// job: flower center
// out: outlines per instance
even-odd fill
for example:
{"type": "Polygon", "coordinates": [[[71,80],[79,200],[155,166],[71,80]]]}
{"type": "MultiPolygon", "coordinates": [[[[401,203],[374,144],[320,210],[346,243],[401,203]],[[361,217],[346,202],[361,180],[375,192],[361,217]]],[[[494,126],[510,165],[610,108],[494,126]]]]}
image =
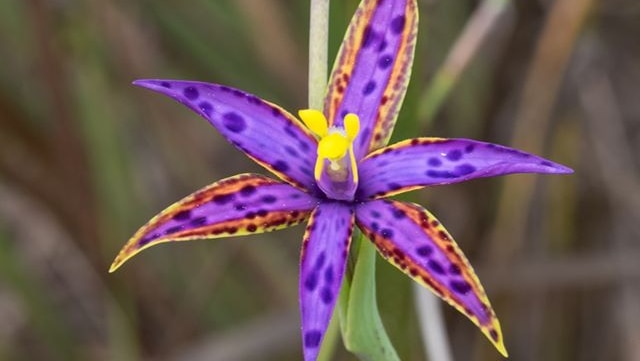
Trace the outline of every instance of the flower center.
{"type": "Polygon", "coordinates": [[[352,113],[347,114],[344,119],[344,127],[328,127],[327,120],[323,113],[317,110],[309,109],[299,111],[299,116],[305,124],[319,139],[314,175],[319,187],[332,199],[351,200],[357,187],[358,179],[357,167],[352,144],[358,134],[360,125],[358,116],[352,113]]]}

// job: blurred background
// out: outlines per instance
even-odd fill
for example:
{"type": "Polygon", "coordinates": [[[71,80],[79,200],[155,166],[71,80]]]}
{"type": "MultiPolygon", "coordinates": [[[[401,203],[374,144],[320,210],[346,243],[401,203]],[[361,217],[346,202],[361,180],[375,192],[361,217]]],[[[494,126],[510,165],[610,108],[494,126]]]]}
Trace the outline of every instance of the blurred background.
{"type": "MultiPolygon", "coordinates": [[[[306,106],[308,0],[195,0],[187,2],[151,0],[0,0],[0,360],[300,360],[301,356],[297,294],[297,268],[302,227],[270,234],[159,246],[137,256],[114,274],[107,274],[108,265],[131,234],[166,205],[218,179],[242,172],[262,170],[229,145],[204,121],[172,100],[129,85],[133,79],[149,77],[195,79],[233,85],[295,111],[306,106]]],[[[640,65],[640,2],[633,0],[448,0],[420,0],[421,26],[412,82],[393,139],[417,136],[466,137],[509,145],[553,159],[577,170],[573,176],[517,175],[413,192],[408,198],[425,205],[446,224],[476,269],[501,320],[512,360],[640,360],[640,65]]],[[[403,360],[425,360],[410,280],[383,261],[378,265],[378,300],[389,335],[403,360]]],[[[501,357],[473,324],[447,305],[443,308],[456,360],[497,360],[501,357]]],[[[330,57],[334,57],[357,0],[332,1],[330,57]]],[[[355,360],[339,344],[334,360],[355,360]]]]}

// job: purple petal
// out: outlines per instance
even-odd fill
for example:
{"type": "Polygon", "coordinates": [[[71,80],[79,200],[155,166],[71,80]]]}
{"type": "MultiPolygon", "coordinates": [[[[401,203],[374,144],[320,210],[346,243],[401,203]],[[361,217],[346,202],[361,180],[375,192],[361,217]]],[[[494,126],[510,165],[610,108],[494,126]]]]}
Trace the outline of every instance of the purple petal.
{"type": "Polygon", "coordinates": [[[325,112],[331,125],[342,126],[344,116],[349,113],[355,113],[360,117],[361,131],[354,144],[356,159],[360,159],[369,152],[386,145],[391,134],[408,85],[414,54],[418,22],[417,4],[415,0],[363,0],[354,16],[345,37],[333,70],[325,103],[325,112]]]}
{"type": "Polygon", "coordinates": [[[137,231],[120,252],[110,268],[111,273],[130,258],[142,250],[157,244],[172,241],[183,241],[251,234],[281,229],[304,221],[316,205],[317,200],[309,195],[287,184],[260,175],[250,174],[243,174],[216,182],[190,195],[170,206],[137,231]]]}
{"type": "Polygon", "coordinates": [[[336,202],[319,204],[312,214],[304,238],[301,255],[300,278],[300,298],[304,360],[309,361],[316,360],[325,332],[331,318],[336,301],[338,297],[345,269],[354,221],[353,210],[342,203],[336,202]]]}
{"type": "Polygon", "coordinates": [[[360,187],[356,196],[358,199],[379,198],[427,186],[456,183],[478,178],[489,177],[518,173],[565,174],[574,172],[566,167],[537,156],[518,150],[494,144],[464,139],[417,138],[404,141],[379,150],[366,157],[359,165],[360,187]]]}
{"type": "Polygon", "coordinates": [[[257,162],[284,180],[297,187],[316,192],[313,170],[316,154],[317,140],[296,118],[279,107],[250,94],[226,86],[192,81],[160,80],[136,80],[134,84],[166,95],[187,106],[207,120],[227,139],[235,146],[257,162]]]}
{"type": "Polygon", "coordinates": [[[505,354],[500,325],[491,306],[482,286],[466,258],[449,234],[431,214],[418,205],[401,202],[384,200],[376,200],[359,204],[356,209],[356,221],[359,227],[374,243],[382,256],[407,275],[436,294],[472,320],[501,352],[505,354]]]}

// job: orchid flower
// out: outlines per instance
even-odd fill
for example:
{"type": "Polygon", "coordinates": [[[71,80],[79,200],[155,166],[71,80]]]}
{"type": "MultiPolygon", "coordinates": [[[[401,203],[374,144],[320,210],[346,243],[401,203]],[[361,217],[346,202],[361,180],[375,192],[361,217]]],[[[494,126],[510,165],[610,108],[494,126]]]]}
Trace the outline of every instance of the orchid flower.
{"type": "Polygon", "coordinates": [[[571,174],[570,168],[515,149],[468,139],[414,138],[387,146],[409,81],[417,35],[418,16],[416,0],[363,0],[350,23],[330,78],[323,110],[306,109],[298,113],[301,121],[280,107],[248,93],[226,86],[193,81],[165,80],[137,80],[134,84],[168,96],[187,106],[214,126],[230,143],[277,176],[279,180],[256,174],[243,174],[221,180],[203,188],[170,206],[137,231],[120,252],[110,268],[111,273],[137,253],[160,243],[235,236],[271,231],[307,222],[301,250],[299,292],[304,360],[315,360],[336,303],[345,271],[352,234],[355,226],[374,243],[381,256],[417,282],[428,288],[475,323],[501,353],[506,356],[500,325],[480,282],[466,258],[451,236],[433,215],[419,205],[385,198],[415,189],[513,173],[571,174]]]}

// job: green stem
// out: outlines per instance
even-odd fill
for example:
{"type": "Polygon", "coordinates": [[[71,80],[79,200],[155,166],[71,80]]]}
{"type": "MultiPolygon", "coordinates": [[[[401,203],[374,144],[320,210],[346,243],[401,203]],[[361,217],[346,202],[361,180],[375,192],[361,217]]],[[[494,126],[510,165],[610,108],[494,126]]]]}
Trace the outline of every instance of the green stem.
{"type": "Polygon", "coordinates": [[[376,298],[375,269],[376,261],[376,251],[374,246],[364,235],[355,236],[352,250],[358,250],[352,253],[352,259],[356,260],[351,280],[347,273],[339,300],[340,312],[343,336],[345,347],[364,361],[400,361],[398,354],[393,347],[382,322],[378,309],[376,298]]]}
{"type": "Polygon", "coordinates": [[[326,91],[328,67],[328,33],[329,11],[329,0],[311,0],[310,15],[309,54],[308,100],[310,108],[321,110],[323,107],[324,96],[326,91]]]}

